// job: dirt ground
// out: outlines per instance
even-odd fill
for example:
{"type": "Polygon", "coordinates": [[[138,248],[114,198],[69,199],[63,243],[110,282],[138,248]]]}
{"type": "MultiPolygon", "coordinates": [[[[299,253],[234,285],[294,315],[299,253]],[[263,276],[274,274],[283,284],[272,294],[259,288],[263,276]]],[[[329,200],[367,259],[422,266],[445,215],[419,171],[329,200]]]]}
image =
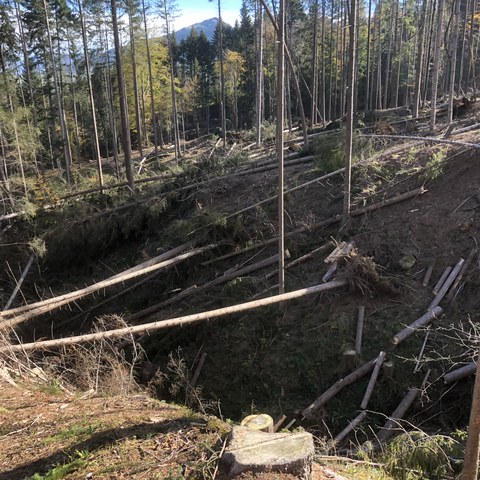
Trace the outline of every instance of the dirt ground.
{"type": "MultiPolygon", "coordinates": [[[[47,472],[55,471],[61,479],[102,479],[107,480],[134,479],[198,479],[214,475],[218,462],[218,455],[229,427],[216,419],[205,418],[182,407],[154,400],[145,393],[111,397],[95,396],[90,393],[74,394],[60,388],[60,384],[29,380],[15,385],[0,380],[0,480],[21,480],[32,477],[38,480],[47,472]]],[[[244,480],[291,480],[293,475],[271,474],[244,474],[238,477],[244,480]]],[[[319,465],[315,465],[313,480],[330,479],[319,465]]],[[[218,478],[233,478],[222,476],[218,478]]]]}

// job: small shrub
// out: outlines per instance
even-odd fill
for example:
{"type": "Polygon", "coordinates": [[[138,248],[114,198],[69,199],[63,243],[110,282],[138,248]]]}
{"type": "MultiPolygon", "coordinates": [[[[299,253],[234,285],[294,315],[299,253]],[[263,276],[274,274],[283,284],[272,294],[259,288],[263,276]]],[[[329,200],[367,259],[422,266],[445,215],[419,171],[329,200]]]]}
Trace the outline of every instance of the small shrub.
{"type": "Polygon", "coordinates": [[[23,198],[17,202],[17,208],[19,212],[20,217],[25,220],[30,220],[34,218],[36,216],[38,208],[35,204],[26,198],[23,198]]]}
{"type": "MultiPolygon", "coordinates": [[[[338,133],[320,137],[315,142],[313,146],[313,150],[315,157],[315,163],[316,167],[328,173],[341,168],[345,166],[345,133],[343,130],[338,133]]],[[[369,155],[371,148],[369,141],[365,138],[354,134],[353,139],[353,155],[352,162],[354,163],[369,155]]]]}
{"type": "Polygon", "coordinates": [[[34,237],[28,244],[31,251],[39,258],[41,258],[45,256],[47,252],[47,248],[46,245],[45,240],[42,239],[38,237],[34,237]]]}
{"type": "Polygon", "coordinates": [[[443,174],[443,162],[446,158],[447,148],[440,148],[432,153],[426,165],[425,180],[434,180],[439,177],[443,174]]]}
{"type": "Polygon", "coordinates": [[[445,478],[447,474],[451,472],[451,467],[448,454],[456,443],[454,439],[450,437],[441,435],[429,435],[421,431],[413,431],[397,436],[388,447],[385,464],[387,469],[396,480],[439,480],[445,478]]]}
{"type": "Polygon", "coordinates": [[[37,473],[27,479],[28,480],[60,480],[76,470],[77,470],[85,466],[88,460],[89,453],[85,451],[76,451],[74,456],[70,457],[70,462],[62,465],[59,465],[50,470],[44,475],[37,473]]]}

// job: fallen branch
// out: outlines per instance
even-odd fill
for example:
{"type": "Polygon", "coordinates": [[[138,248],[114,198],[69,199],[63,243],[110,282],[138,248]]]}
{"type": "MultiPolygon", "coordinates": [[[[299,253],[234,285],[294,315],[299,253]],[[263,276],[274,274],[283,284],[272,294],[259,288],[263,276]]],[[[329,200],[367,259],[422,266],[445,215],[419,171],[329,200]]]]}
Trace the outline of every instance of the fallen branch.
{"type": "Polygon", "coordinates": [[[422,283],[422,284],[425,288],[429,283],[433,272],[434,264],[430,264],[432,265],[429,265],[426,271],[426,273],[422,283]]]}
{"type": "Polygon", "coordinates": [[[233,271],[229,271],[211,281],[199,286],[192,286],[186,289],[174,296],[164,301],[137,312],[129,317],[127,321],[131,322],[132,321],[152,313],[164,307],[175,303],[193,294],[197,294],[209,289],[209,288],[223,284],[245,275],[277,263],[279,256],[275,255],[256,263],[233,271]]]}
{"type": "Polygon", "coordinates": [[[471,363],[443,375],[444,382],[447,384],[453,383],[457,381],[473,374],[476,370],[476,362],[471,363]]]}
{"type": "Polygon", "coordinates": [[[207,355],[204,351],[201,356],[197,366],[194,373],[193,377],[190,383],[191,387],[195,388],[197,384],[199,376],[203,367],[207,355]]]}
{"type": "Polygon", "coordinates": [[[335,280],[326,284],[317,285],[275,296],[264,299],[257,300],[190,315],[152,322],[147,324],[140,325],[76,336],[22,344],[9,345],[4,347],[0,347],[0,353],[5,353],[17,351],[29,351],[36,350],[88,342],[110,338],[116,338],[130,335],[134,335],[193,323],[257,308],[290,300],[308,295],[315,294],[342,287],[347,286],[348,280],[335,280]]]}
{"type": "Polygon", "coordinates": [[[359,306],[358,308],[357,325],[356,331],[355,348],[356,353],[359,355],[361,354],[361,347],[362,343],[363,331],[365,315],[365,307],[363,306],[359,306]]]}
{"type": "Polygon", "coordinates": [[[450,273],[452,269],[452,267],[451,266],[447,266],[441,276],[434,288],[433,287],[432,293],[435,295],[437,295],[440,289],[444,283],[446,279],[450,273]]]}
{"type": "Polygon", "coordinates": [[[476,149],[480,149],[480,144],[465,142],[443,139],[444,138],[428,137],[411,136],[399,135],[393,135],[371,134],[359,134],[364,137],[375,138],[399,139],[401,140],[413,140],[421,142],[430,143],[442,143],[446,144],[472,148],[476,149]]]}
{"type": "Polygon", "coordinates": [[[429,304],[428,310],[431,310],[436,307],[440,303],[457,276],[462,268],[465,260],[461,258],[451,272],[443,284],[438,293],[435,297],[430,305],[429,304]]]}
{"type": "Polygon", "coordinates": [[[351,214],[351,216],[357,216],[374,211],[380,208],[394,204],[400,202],[404,200],[410,199],[428,192],[429,191],[422,186],[422,187],[404,193],[396,196],[371,205],[354,210],[351,214]]]}
{"type": "Polygon", "coordinates": [[[426,325],[434,319],[439,317],[443,312],[443,308],[436,306],[434,308],[430,309],[421,317],[414,322],[409,325],[393,337],[393,344],[398,345],[407,338],[414,334],[418,329],[426,325]]]}
{"type": "Polygon", "coordinates": [[[400,425],[400,421],[404,416],[415,400],[420,392],[419,388],[414,387],[410,389],[389,418],[377,435],[378,442],[382,443],[386,441],[394,432],[394,427],[398,427],[400,425]]]}
{"type": "MultiPolygon", "coordinates": [[[[322,252],[327,249],[333,244],[329,241],[323,245],[296,259],[292,261],[285,265],[285,269],[288,269],[302,263],[311,258],[315,255],[322,252]]],[[[274,277],[278,275],[278,270],[274,270],[276,271],[270,273],[265,276],[265,279],[269,279],[274,277]]]]}
{"type": "Polygon", "coordinates": [[[366,409],[377,380],[379,374],[380,368],[381,368],[386,356],[385,352],[381,351],[379,355],[375,361],[375,366],[372,373],[363,398],[361,404],[361,409],[364,410],[366,409]]]}
{"type": "Polygon", "coordinates": [[[447,301],[452,301],[457,290],[460,284],[475,256],[477,252],[476,248],[471,250],[469,255],[465,261],[449,292],[447,296],[447,301]]]}
{"type": "Polygon", "coordinates": [[[31,266],[36,258],[36,254],[32,253],[22,273],[20,278],[17,283],[10,297],[2,310],[5,311],[10,307],[17,295],[20,290],[22,285],[31,266]]]}
{"type": "Polygon", "coordinates": [[[357,427],[365,418],[367,414],[367,412],[366,411],[362,411],[350,423],[333,439],[333,444],[337,444],[343,441],[353,429],[357,427]]]}
{"type": "Polygon", "coordinates": [[[206,247],[198,248],[173,258],[130,273],[126,275],[115,276],[113,280],[109,279],[96,283],[78,291],[67,294],[21,308],[26,309],[25,313],[16,314],[11,310],[3,312],[0,315],[4,315],[8,314],[11,318],[9,318],[0,323],[0,329],[9,328],[27,320],[48,312],[98,291],[102,289],[159,269],[173,266],[187,259],[204,252],[209,249],[216,247],[216,245],[211,245],[206,247]]]}
{"type": "Polygon", "coordinates": [[[371,371],[374,367],[376,359],[373,359],[366,363],[365,363],[357,369],[345,377],[339,380],[319,397],[309,406],[302,411],[302,416],[307,417],[309,416],[338,394],[342,389],[351,384],[371,371]]]}

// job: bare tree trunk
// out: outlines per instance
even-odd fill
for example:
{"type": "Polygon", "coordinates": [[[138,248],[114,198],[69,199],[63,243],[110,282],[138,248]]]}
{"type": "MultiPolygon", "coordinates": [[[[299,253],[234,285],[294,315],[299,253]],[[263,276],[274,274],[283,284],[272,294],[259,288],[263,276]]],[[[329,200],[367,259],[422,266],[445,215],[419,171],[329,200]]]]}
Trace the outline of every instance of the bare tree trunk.
{"type": "MultiPolygon", "coordinates": [[[[38,131],[38,124],[37,113],[34,98],[33,87],[31,75],[30,64],[23,25],[23,21],[21,15],[19,5],[17,0],[14,1],[15,6],[16,18],[21,41],[25,72],[30,99],[33,124],[34,128],[38,131]]],[[[43,162],[43,154],[41,146],[35,154],[36,164],[43,176],[45,175],[45,170],[43,162]]]]}
{"type": "MultiPolygon", "coordinates": [[[[142,333],[189,324],[222,316],[287,301],[293,299],[326,291],[342,287],[347,285],[347,280],[335,280],[324,284],[317,285],[275,296],[243,303],[210,311],[198,313],[176,318],[155,321],[151,323],[100,332],[73,337],[69,337],[44,341],[0,347],[0,353],[10,353],[16,351],[27,351],[43,349],[47,349],[51,347],[81,343],[109,338],[115,338],[142,333]]],[[[368,365],[369,369],[361,373],[365,374],[374,367],[374,359],[368,365]]],[[[346,382],[352,374],[344,379],[346,382]]]]}
{"type": "Polygon", "coordinates": [[[256,143],[257,147],[260,147],[262,136],[261,131],[263,115],[263,28],[264,28],[262,3],[258,1],[258,42],[257,61],[256,84],[256,143]]]}
{"type": "Polygon", "coordinates": [[[175,157],[177,160],[181,157],[180,144],[180,137],[177,102],[175,86],[174,65],[174,60],[171,37],[170,34],[170,24],[169,13],[167,9],[167,3],[165,2],[164,6],[164,10],[163,14],[166,27],[166,32],[168,49],[170,62],[170,79],[171,91],[172,103],[173,121],[174,135],[175,153],[175,157]]]}
{"type": "Polygon", "coordinates": [[[357,7],[356,0],[350,0],[349,19],[349,63],[347,89],[347,117],[346,132],[345,155],[345,169],[343,213],[342,224],[344,225],[349,221],[351,206],[351,178],[352,160],[353,138],[354,102],[354,86],[356,79],[356,51],[357,7]]]}
{"type": "Polygon", "coordinates": [[[366,78],[365,99],[365,103],[364,110],[368,112],[371,108],[370,103],[370,85],[371,77],[370,73],[371,53],[370,39],[371,35],[371,10],[372,0],[369,0],[368,6],[367,29],[367,44],[366,49],[367,47],[366,58],[366,78]]]}
{"type": "Polygon", "coordinates": [[[425,33],[426,0],[423,0],[421,10],[419,22],[418,33],[418,44],[416,60],[415,73],[415,81],[412,114],[414,118],[418,118],[420,103],[421,85],[422,81],[424,53],[425,33]]]}
{"type": "Polygon", "coordinates": [[[3,45],[0,44],[0,62],[4,84],[4,88],[7,96],[8,108],[10,112],[12,119],[12,124],[14,132],[15,149],[17,150],[18,164],[22,180],[22,184],[25,196],[27,196],[27,187],[25,178],[23,161],[22,157],[22,153],[19,140],[17,123],[15,118],[15,114],[12,97],[11,95],[8,77],[6,69],[3,45]]]}
{"type": "Polygon", "coordinates": [[[325,127],[326,120],[326,84],[325,61],[325,28],[326,12],[326,8],[325,4],[326,0],[322,0],[322,25],[321,48],[321,108],[322,122],[325,127]]]}
{"type": "Polygon", "coordinates": [[[134,22],[133,13],[133,7],[130,0],[127,4],[129,20],[130,49],[132,68],[133,91],[134,95],[135,113],[135,118],[137,133],[138,151],[142,159],[143,156],[143,137],[141,121],[139,96],[138,91],[137,66],[136,57],[135,38],[133,20],[134,22]]]}
{"type": "Polygon", "coordinates": [[[157,123],[155,107],[155,98],[153,84],[153,78],[151,62],[150,45],[148,33],[146,13],[145,4],[145,0],[142,0],[143,19],[144,23],[145,35],[145,39],[149,77],[150,103],[151,101],[151,127],[153,131],[154,147],[155,158],[158,158],[158,142],[157,123]]]}
{"type": "Polygon", "coordinates": [[[120,113],[122,129],[122,143],[124,152],[126,175],[132,193],[135,189],[131,156],[131,143],[128,116],[128,111],[123,70],[123,63],[118,26],[116,4],[116,0],[110,0],[114,40],[115,46],[116,64],[120,102],[120,113]]]}
{"type": "Polygon", "coordinates": [[[318,84],[318,0],[314,0],[313,37],[313,41],[312,64],[312,79],[311,96],[312,94],[311,103],[311,120],[312,126],[317,124],[318,120],[317,116],[318,84]]]}
{"type": "Polygon", "coordinates": [[[78,0],[79,13],[81,26],[84,54],[86,73],[88,86],[90,107],[92,118],[92,125],[94,137],[94,144],[97,167],[99,178],[99,184],[100,188],[103,188],[103,176],[98,131],[96,117],[95,104],[91,79],[89,56],[88,57],[87,39],[84,16],[82,6],[82,0],[78,0]]]}
{"type": "Polygon", "coordinates": [[[226,105],[225,82],[224,69],[223,46],[223,26],[221,14],[221,1],[219,0],[217,1],[218,7],[218,35],[219,51],[220,73],[221,91],[220,108],[222,136],[223,143],[223,147],[226,148],[226,105]]]}
{"type": "Polygon", "coordinates": [[[473,396],[468,431],[468,435],[465,453],[463,468],[460,478],[462,480],[476,480],[479,467],[480,437],[480,354],[477,358],[477,367],[475,383],[473,392],[473,396]]]}
{"type": "Polygon", "coordinates": [[[441,47],[443,27],[444,5],[445,0],[438,0],[437,17],[437,23],[434,44],[434,57],[432,69],[431,103],[431,108],[429,125],[430,131],[434,130],[436,122],[436,110],[438,86],[440,67],[440,63],[441,47]]]}
{"type": "Polygon", "coordinates": [[[71,181],[71,153],[70,144],[63,106],[62,103],[62,95],[61,93],[53,48],[48,15],[48,10],[46,0],[43,0],[43,4],[45,11],[45,17],[49,52],[54,81],[54,86],[56,98],[63,145],[65,161],[65,167],[67,183],[70,185],[71,181]]]}
{"type": "Polygon", "coordinates": [[[460,4],[460,0],[454,0],[455,10],[453,14],[453,39],[451,48],[450,63],[449,97],[448,110],[447,121],[450,126],[453,120],[453,103],[455,92],[455,81],[456,69],[457,51],[459,31],[460,4]]]}
{"type": "Polygon", "coordinates": [[[280,5],[278,19],[278,42],[277,71],[277,115],[276,138],[276,152],[278,163],[278,234],[279,274],[279,295],[283,294],[285,289],[284,280],[284,267],[285,263],[284,254],[285,249],[284,244],[285,240],[284,235],[284,155],[283,147],[284,141],[283,135],[284,117],[285,68],[285,5],[284,0],[280,0],[280,5]]]}
{"type": "MultiPolygon", "coordinates": [[[[104,71],[106,90],[106,94],[108,109],[108,121],[112,139],[112,146],[114,162],[116,170],[117,178],[120,178],[119,157],[118,145],[117,124],[115,116],[113,89],[111,77],[111,69],[109,57],[109,48],[107,27],[107,23],[105,20],[105,52],[107,69],[104,71]]],[[[108,154],[108,145],[107,147],[107,156],[108,154]]]]}

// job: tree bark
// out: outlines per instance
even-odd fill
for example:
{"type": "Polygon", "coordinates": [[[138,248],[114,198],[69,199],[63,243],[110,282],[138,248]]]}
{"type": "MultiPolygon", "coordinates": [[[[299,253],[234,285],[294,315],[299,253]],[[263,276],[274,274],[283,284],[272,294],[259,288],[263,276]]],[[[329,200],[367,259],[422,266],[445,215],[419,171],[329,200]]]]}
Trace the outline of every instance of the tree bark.
{"type": "Polygon", "coordinates": [[[356,77],[355,73],[356,69],[355,60],[356,62],[356,49],[357,7],[356,0],[350,0],[349,23],[349,62],[347,92],[347,117],[346,132],[345,155],[345,168],[343,214],[342,224],[346,225],[350,217],[351,203],[351,177],[352,161],[353,139],[354,107],[354,86],[356,77]]]}
{"type": "Polygon", "coordinates": [[[477,367],[475,383],[473,393],[472,403],[468,430],[468,434],[463,467],[460,480],[475,480],[478,478],[480,443],[480,356],[477,356],[477,367]]]}
{"type": "Polygon", "coordinates": [[[122,142],[124,153],[124,157],[127,180],[130,188],[133,193],[135,189],[131,155],[131,142],[128,115],[128,111],[125,86],[123,71],[123,64],[118,25],[116,4],[116,0],[110,0],[111,8],[113,31],[114,41],[115,47],[116,65],[120,105],[120,115],[122,131],[122,142]]]}
{"type": "Polygon", "coordinates": [[[195,314],[170,319],[160,320],[151,323],[83,335],[58,339],[13,345],[9,345],[4,347],[0,347],[0,353],[9,353],[17,351],[23,352],[88,342],[110,338],[114,338],[139,334],[177,326],[181,326],[201,321],[209,320],[215,318],[252,309],[274,304],[309,295],[315,294],[342,287],[347,285],[347,280],[336,280],[327,284],[317,285],[271,297],[195,314]]]}

